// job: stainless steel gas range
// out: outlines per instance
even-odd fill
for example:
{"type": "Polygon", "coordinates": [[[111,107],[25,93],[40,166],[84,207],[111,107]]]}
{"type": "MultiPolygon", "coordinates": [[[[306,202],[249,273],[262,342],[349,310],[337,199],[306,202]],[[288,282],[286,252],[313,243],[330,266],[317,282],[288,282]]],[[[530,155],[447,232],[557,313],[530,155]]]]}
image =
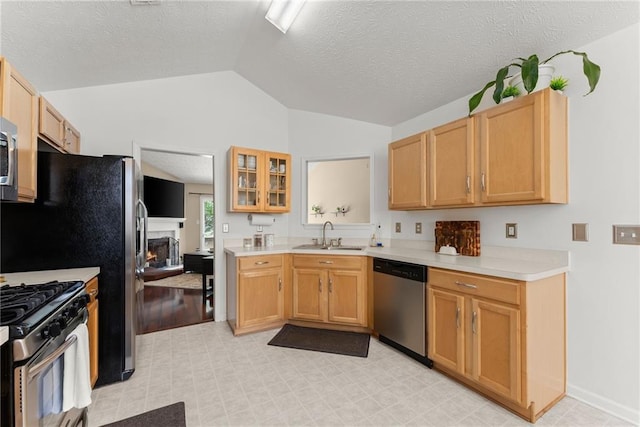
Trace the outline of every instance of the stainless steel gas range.
{"type": "Polygon", "coordinates": [[[21,427],[34,426],[87,426],[86,408],[62,411],[62,378],[65,367],[63,361],[65,351],[76,344],[76,337],[72,332],[81,324],[86,322],[88,316],[86,306],[89,299],[82,281],[54,282],[39,284],[0,287],[0,325],[9,327],[9,340],[0,347],[1,404],[0,409],[0,425],[21,427]]]}

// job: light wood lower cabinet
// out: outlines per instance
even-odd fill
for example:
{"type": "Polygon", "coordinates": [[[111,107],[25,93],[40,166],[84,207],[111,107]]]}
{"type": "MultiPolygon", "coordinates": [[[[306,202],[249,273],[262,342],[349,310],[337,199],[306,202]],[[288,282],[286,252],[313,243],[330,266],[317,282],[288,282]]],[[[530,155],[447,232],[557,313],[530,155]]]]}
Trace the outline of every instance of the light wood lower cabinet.
{"type": "Polygon", "coordinates": [[[366,257],[356,256],[329,256],[307,255],[293,255],[292,306],[292,319],[358,326],[367,326],[367,308],[366,257]]]}
{"type": "Polygon", "coordinates": [[[565,274],[530,282],[519,281],[431,268],[429,272],[428,313],[428,353],[436,368],[450,375],[532,422],[536,420],[566,394],[566,365],[565,274]]]}
{"type": "Polygon", "coordinates": [[[89,335],[89,362],[91,386],[94,386],[98,378],[98,340],[99,310],[98,312],[99,302],[97,299],[98,291],[98,282],[97,278],[92,278],[86,285],[86,290],[90,297],[90,301],[87,306],[88,314],[87,326],[89,335]]]}
{"type": "Polygon", "coordinates": [[[228,321],[235,335],[276,327],[284,323],[285,316],[284,311],[285,279],[284,269],[286,255],[274,255],[239,257],[227,256],[227,298],[228,321]]]}

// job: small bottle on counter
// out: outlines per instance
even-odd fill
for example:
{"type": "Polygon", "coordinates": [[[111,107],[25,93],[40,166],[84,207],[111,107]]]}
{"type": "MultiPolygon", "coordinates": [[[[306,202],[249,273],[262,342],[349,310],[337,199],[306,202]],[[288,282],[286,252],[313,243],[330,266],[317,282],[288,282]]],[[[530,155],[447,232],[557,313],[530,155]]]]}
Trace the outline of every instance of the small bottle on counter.
{"type": "Polygon", "coordinates": [[[375,233],[373,234],[372,235],[370,241],[369,246],[373,247],[377,246],[377,241],[375,233]]]}

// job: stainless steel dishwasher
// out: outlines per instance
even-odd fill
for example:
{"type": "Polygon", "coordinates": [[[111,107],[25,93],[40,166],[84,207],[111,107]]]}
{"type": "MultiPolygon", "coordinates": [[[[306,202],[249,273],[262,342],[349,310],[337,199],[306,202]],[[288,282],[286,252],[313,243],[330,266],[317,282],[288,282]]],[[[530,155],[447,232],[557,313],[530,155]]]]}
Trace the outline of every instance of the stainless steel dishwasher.
{"type": "Polygon", "coordinates": [[[434,364],[427,356],[427,341],[426,320],[427,316],[426,295],[427,270],[425,266],[380,258],[374,258],[373,263],[374,291],[374,329],[379,335],[379,340],[403,352],[431,368],[434,364]]]}

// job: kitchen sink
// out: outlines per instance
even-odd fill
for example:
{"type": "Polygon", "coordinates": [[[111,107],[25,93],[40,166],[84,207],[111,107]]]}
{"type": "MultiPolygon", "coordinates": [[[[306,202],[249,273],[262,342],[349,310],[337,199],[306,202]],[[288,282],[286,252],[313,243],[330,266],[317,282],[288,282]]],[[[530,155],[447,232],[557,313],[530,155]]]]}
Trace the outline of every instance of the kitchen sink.
{"type": "Polygon", "coordinates": [[[348,245],[334,246],[325,246],[310,244],[304,244],[293,247],[293,249],[312,250],[338,250],[336,251],[345,250],[354,250],[359,251],[364,249],[364,246],[352,246],[348,245]]]}

